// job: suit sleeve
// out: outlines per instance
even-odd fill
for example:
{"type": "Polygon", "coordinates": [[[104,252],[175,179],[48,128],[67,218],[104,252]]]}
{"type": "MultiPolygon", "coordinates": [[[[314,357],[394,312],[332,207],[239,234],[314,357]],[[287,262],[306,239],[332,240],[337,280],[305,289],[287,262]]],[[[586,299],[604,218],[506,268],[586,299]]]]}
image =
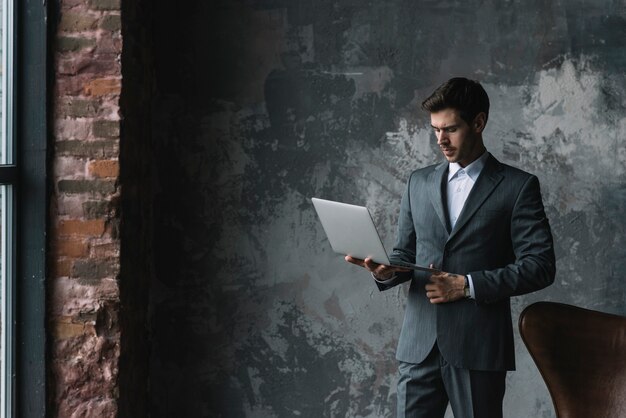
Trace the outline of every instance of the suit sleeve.
{"type": "MultiPolygon", "coordinates": [[[[390,255],[390,261],[398,260],[411,263],[415,263],[415,247],[416,239],[411,209],[410,196],[410,185],[411,179],[409,178],[406,189],[404,193],[401,201],[397,232],[397,238],[394,246],[393,251],[390,255]]],[[[379,290],[383,291],[405,282],[411,280],[414,272],[410,272],[396,273],[392,279],[384,282],[376,281],[379,290]]]]}
{"type": "Polygon", "coordinates": [[[512,296],[520,295],[539,290],[553,283],[556,270],[552,236],[548,220],[545,213],[541,197],[539,182],[536,176],[530,176],[521,189],[512,210],[510,227],[512,246],[516,261],[504,267],[495,270],[470,272],[473,279],[477,303],[491,303],[512,296]]]}

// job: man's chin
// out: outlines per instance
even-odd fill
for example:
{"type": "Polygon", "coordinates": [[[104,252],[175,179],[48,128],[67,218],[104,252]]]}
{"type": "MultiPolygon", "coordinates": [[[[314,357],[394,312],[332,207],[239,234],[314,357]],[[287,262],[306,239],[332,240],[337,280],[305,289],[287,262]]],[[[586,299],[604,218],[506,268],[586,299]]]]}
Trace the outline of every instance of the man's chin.
{"type": "Polygon", "coordinates": [[[450,162],[456,162],[457,159],[458,161],[458,155],[457,153],[453,151],[451,152],[447,152],[442,150],[442,153],[446,159],[450,162]]]}

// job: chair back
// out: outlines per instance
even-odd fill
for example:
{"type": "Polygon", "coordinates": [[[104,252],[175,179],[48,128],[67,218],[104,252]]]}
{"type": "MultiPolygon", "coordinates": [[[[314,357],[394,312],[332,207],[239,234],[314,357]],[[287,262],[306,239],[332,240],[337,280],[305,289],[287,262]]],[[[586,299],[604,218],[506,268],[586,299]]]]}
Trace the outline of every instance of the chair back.
{"type": "Polygon", "coordinates": [[[626,417],[626,317],[614,315],[553,302],[539,302],[526,307],[520,316],[519,326],[522,339],[536,364],[547,386],[553,401],[558,418],[607,418],[626,417]]]}

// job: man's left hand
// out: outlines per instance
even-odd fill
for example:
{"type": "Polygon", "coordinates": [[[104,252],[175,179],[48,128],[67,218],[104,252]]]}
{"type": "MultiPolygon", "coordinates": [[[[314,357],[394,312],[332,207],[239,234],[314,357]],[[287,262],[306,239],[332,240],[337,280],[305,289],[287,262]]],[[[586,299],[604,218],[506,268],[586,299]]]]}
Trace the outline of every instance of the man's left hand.
{"type": "Polygon", "coordinates": [[[465,286],[465,276],[461,275],[444,272],[436,272],[431,275],[429,283],[425,286],[426,291],[426,295],[429,299],[431,303],[435,304],[451,302],[465,298],[464,290],[465,286]]]}

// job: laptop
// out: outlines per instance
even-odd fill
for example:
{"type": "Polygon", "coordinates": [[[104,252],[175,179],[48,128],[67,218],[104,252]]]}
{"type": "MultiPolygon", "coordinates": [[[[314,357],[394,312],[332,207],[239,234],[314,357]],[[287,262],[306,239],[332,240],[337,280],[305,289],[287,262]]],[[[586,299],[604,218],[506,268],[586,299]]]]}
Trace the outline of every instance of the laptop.
{"type": "Polygon", "coordinates": [[[398,260],[390,260],[368,209],[365,207],[317,198],[311,198],[312,202],[334,252],[360,259],[371,258],[375,263],[429,272],[435,272],[439,270],[398,260]]]}

